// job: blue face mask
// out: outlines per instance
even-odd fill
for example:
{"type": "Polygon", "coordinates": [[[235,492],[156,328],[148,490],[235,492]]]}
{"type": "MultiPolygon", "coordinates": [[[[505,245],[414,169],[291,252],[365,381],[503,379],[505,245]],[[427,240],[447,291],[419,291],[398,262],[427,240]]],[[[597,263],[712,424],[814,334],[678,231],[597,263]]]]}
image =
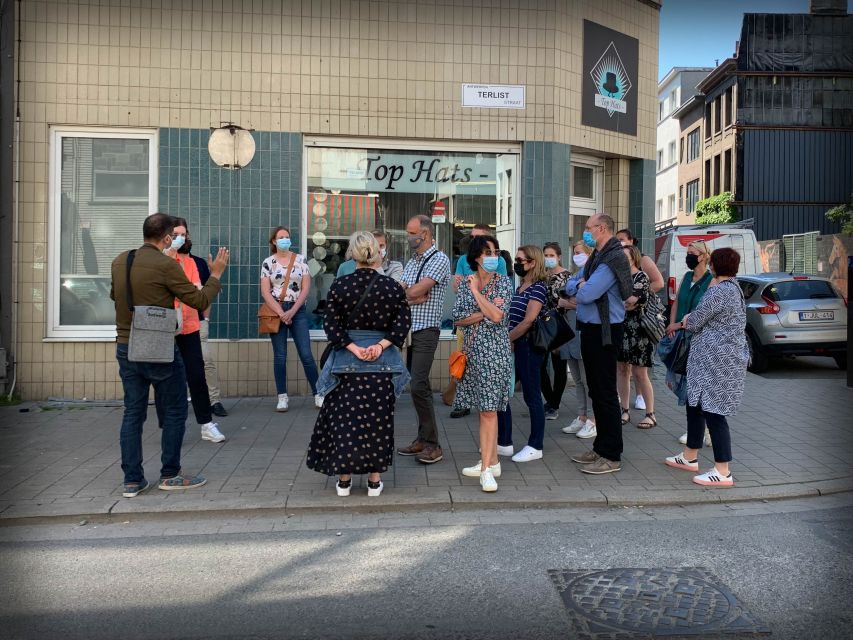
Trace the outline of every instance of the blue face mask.
{"type": "Polygon", "coordinates": [[[596,242],[593,237],[592,232],[587,230],[583,232],[583,240],[586,245],[591,248],[596,248],[596,242]]]}
{"type": "Polygon", "coordinates": [[[496,272],[499,266],[499,262],[501,258],[498,256],[484,256],[482,265],[483,265],[484,270],[491,273],[496,272]]]}
{"type": "Polygon", "coordinates": [[[277,248],[281,251],[288,251],[291,247],[291,242],[290,238],[280,238],[276,240],[276,244],[277,248]]]}
{"type": "Polygon", "coordinates": [[[551,257],[545,257],[544,260],[544,264],[545,268],[550,269],[552,269],[556,267],[558,263],[557,258],[551,257]]]}
{"type": "Polygon", "coordinates": [[[177,236],[173,236],[172,241],[170,248],[177,251],[184,246],[185,242],[185,236],[179,235],[175,235],[177,236]]]}

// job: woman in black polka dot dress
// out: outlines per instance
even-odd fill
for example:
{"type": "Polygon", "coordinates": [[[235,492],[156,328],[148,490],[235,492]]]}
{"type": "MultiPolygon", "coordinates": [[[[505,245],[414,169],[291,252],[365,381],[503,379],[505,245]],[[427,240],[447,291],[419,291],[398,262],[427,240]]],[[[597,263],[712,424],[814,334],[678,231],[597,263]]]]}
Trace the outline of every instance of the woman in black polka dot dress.
{"type": "Polygon", "coordinates": [[[340,496],[349,495],[352,474],[368,474],[368,495],[379,496],[383,487],[380,476],[392,464],[394,448],[393,432],[395,400],[408,376],[399,353],[412,322],[404,290],[394,279],[377,273],[378,245],[372,234],[359,232],[353,235],[350,245],[358,267],[355,273],[335,280],[329,292],[324,327],[334,350],[323,369],[317,388],[333,387],[325,396],[308,449],[306,466],[321,473],[341,476],[335,488],[340,496]],[[352,313],[369,285],[370,289],[360,308],[352,313]]]}

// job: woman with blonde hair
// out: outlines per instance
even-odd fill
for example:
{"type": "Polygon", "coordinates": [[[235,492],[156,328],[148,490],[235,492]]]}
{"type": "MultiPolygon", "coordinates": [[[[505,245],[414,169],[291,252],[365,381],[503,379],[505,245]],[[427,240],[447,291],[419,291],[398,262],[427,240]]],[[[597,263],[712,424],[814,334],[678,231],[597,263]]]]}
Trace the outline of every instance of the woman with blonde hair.
{"type": "MultiPolygon", "coordinates": [[[[540,371],[545,355],[532,348],[527,336],[547,302],[546,273],[543,250],[536,245],[524,245],[517,250],[513,271],[520,279],[520,284],[511,300],[508,316],[509,339],[513,345],[516,371],[522,385],[523,396],[530,414],[531,427],[528,444],[511,458],[516,462],[526,462],[542,458],[545,424],[544,407],[541,392],[540,371]]],[[[511,411],[508,403],[503,419],[499,420],[499,450],[512,447],[512,424],[511,411]]]]}
{"type": "Polygon", "coordinates": [[[404,290],[393,278],[380,274],[382,259],[378,242],[372,233],[361,231],[351,236],[349,245],[357,267],[355,272],[335,280],[329,291],[324,327],[332,348],[316,386],[324,399],[311,439],[306,460],[306,467],[330,476],[337,475],[336,494],[342,497],[350,495],[353,474],[368,474],[367,496],[378,497],[384,488],[380,476],[392,464],[394,452],[393,430],[395,401],[410,378],[399,352],[410,329],[411,317],[404,290]]]}
{"type": "MultiPolygon", "coordinates": [[[[594,438],[597,434],[595,420],[592,414],[592,406],[588,396],[588,390],[586,386],[586,375],[580,349],[580,333],[577,328],[576,321],[576,313],[577,303],[574,297],[561,296],[557,306],[566,310],[566,317],[570,325],[575,332],[575,336],[567,345],[569,351],[568,366],[575,383],[578,416],[568,426],[561,428],[565,434],[573,434],[582,439],[594,438]]],[[[574,267],[573,274],[582,269],[594,250],[581,240],[574,243],[572,259],[574,267]]]]}

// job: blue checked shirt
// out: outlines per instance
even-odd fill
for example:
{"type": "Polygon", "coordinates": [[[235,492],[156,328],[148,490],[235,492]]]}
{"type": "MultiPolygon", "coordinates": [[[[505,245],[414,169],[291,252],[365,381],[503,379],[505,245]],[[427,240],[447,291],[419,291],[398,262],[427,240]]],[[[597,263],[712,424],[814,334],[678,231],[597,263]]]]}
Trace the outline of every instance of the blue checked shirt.
{"type": "Polygon", "coordinates": [[[434,246],[421,255],[416,254],[408,261],[403,272],[402,279],[408,286],[414,285],[417,274],[424,262],[428,260],[421,274],[421,279],[429,277],[437,283],[429,291],[426,303],[411,306],[412,332],[430,328],[440,328],[445,296],[450,277],[450,259],[434,246]]]}

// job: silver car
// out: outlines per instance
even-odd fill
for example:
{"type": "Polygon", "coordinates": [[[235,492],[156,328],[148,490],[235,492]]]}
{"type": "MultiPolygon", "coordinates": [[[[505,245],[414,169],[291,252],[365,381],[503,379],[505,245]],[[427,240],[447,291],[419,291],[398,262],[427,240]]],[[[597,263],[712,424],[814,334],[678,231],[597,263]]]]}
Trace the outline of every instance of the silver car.
{"type": "Polygon", "coordinates": [[[840,369],[847,369],[847,301],[827,278],[804,274],[778,272],[738,276],[737,280],[743,291],[747,307],[747,334],[751,358],[749,370],[758,373],[767,370],[769,357],[792,355],[826,356],[834,358],[840,369]]]}

